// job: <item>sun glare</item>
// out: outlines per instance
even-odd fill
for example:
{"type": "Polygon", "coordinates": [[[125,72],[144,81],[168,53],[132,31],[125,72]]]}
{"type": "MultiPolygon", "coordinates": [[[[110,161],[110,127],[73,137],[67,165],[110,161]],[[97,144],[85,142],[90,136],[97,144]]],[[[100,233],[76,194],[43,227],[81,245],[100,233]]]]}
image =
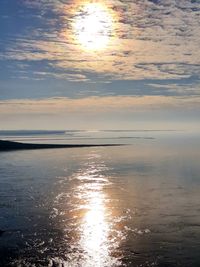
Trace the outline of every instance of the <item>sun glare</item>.
{"type": "Polygon", "coordinates": [[[101,50],[105,48],[108,44],[112,30],[112,17],[108,9],[101,4],[97,3],[88,3],[78,12],[76,16],[74,25],[75,35],[79,44],[86,50],[91,50],[89,51],[96,50],[101,50]]]}

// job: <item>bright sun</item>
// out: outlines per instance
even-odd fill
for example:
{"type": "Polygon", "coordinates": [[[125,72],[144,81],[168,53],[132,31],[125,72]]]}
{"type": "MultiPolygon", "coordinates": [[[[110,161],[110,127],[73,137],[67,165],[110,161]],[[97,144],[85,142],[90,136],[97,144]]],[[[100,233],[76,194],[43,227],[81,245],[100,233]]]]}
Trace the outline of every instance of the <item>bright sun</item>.
{"type": "Polygon", "coordinates": [[[86,50],[92,51],[104,49],[108,44],[112,30],[112,17],[108,10],[102,5],[98,3],[88,3],[80,10],[76,16],[74,26],[75,33],[78,43],[86,50]]]}

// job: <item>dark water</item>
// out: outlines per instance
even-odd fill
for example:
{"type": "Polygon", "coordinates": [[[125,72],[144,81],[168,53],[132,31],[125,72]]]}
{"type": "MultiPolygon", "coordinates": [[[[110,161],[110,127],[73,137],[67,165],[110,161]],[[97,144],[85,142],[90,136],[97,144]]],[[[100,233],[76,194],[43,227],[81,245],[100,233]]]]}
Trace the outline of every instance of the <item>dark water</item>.
{"type": "MultiPolygon", "coordinates": [[[[200,267],[200,139],[198,134],[178,132],[149,132],[137,133],[133,132],[115,133],[77,133],[74,138],[86,139],[91,142],[106,142],[114,141],[121,143],[126,143],[130,145],[119,147],[78,148],[71,149],[6,152],[0,153],[0,229],[5,232],[0,232],[0,266],[65,267],[100,267],[129,266],[137,267],[148,266],[171,267],[200,267]]],[[[52,137],[46,136],[13,136],[13,139],[30,140],[40,140],[53,139],[58,141],[70,139],[65,136],[56,134],[52,137]]]]}

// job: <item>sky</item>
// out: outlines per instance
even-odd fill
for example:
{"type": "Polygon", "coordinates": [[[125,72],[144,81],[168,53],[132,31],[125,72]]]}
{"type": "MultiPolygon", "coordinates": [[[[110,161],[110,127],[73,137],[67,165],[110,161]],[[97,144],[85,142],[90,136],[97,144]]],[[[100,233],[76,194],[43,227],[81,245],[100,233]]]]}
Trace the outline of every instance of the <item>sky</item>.
{"type": "Polygon", "coordinates": [[[193,129],[200,128],[200,29],[200,0],[99,0],[95,1],[85,0],[0,0],[0,130],[11,129],[193,129]]]}

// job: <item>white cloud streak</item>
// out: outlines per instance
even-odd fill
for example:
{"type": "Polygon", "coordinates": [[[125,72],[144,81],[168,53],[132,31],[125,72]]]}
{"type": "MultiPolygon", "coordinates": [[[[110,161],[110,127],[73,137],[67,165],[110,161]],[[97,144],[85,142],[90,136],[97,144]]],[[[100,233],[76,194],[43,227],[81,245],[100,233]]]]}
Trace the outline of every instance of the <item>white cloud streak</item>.
{"type": "Polygon", "coordinates": [[[66,114],[81,113],[101,113],[103,114],[109,112],[144,112],[150,110],[163,110],[167,109],[184,110],[188,110],[193,109],[200,110],[200,97],[185,97],[145,96],[141,97],[125,96],[108,96],[106,97],[90,97],[79,99],[72,99],[63,97],[29,100],[31,99],[11,100],[5,100],[0,102],[0,111],[1,115],[6,114],[59,114],[68,113],[66,114]]]}

